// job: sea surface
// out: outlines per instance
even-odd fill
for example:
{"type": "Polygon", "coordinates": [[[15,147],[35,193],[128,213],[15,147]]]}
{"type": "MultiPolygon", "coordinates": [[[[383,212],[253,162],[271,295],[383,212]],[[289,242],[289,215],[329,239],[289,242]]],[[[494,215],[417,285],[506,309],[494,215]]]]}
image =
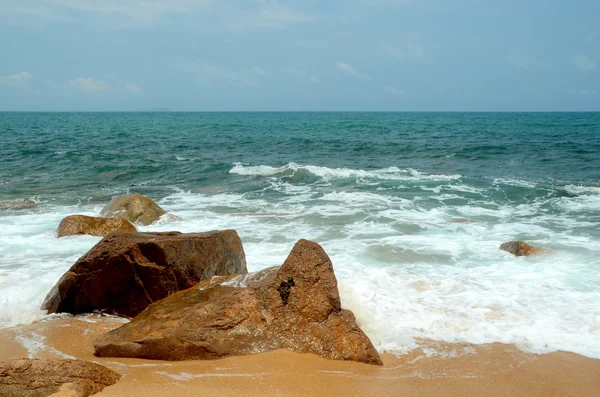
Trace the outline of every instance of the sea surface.
{"type": "Polygon", "coordinates": [[[297,240],[305,237],[321,244],[333,260],[344,307],[353,310],[360,324],[379,350],[401,354],[417,346],[419,338],[477,343],[505,342],[533,352],[569,351],[600,359],[600,113],[0,113],[0,328],[29,323],[46,316],[39,308],[46,294],[64,272],[101,238],[88,236],[56,238],[56,227],[63,217],[73,214],[97,215],[110,198],[127,193],[146,194],[182,221],[163,220],[139,230],[194,232],[228,228],[236,229],[244,244],[250,272],[282,263],[297,240]],[[516,257],[498,249],[502,242],[518,239],[546,249],[546,253],[531,257],[516,257]]]}

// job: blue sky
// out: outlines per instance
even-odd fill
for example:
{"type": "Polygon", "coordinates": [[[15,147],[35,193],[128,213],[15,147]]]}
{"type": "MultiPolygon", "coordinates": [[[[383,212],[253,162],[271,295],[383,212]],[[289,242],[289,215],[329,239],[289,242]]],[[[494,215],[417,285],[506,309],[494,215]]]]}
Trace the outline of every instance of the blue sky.
{"type": "Polygon", "coordinates": [[[161,108],[176,110],[392,110],[402,111],[453,110],[600,110],[600,0],[487,0],[242,0],[0,0],[0,110],[147,110],[161,108]]]}

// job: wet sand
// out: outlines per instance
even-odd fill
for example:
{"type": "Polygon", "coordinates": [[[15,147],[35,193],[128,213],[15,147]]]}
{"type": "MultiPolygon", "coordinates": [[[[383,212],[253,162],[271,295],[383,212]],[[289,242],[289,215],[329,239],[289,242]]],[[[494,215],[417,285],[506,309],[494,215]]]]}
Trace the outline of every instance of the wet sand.
{"type": "Polygon", "coordinates": [[[87,316],[57,318],[19,327],[0,330],[0,361],[21,357],[50,358],[75,358],[97,362],[124,375],[118,383],[103,390],[98,396],[169,396],[173,395],[198,396],[472,396],[597,396],[600,392],[600,361],[574,354],[561,352],[542,355],[526,353],[511,345],[495,344],[482,345],[444,344],[431,341],[419,341],[423,347],[399,358],[392,355],[383,354],[384,367],[322,359],[316,356],[282,351],[210,361],[193,361],[173,362],[133,359],[98,358],[93,355],[93,341],[96,336],[120,325],[124,319],[94,315],[87,316]]]}

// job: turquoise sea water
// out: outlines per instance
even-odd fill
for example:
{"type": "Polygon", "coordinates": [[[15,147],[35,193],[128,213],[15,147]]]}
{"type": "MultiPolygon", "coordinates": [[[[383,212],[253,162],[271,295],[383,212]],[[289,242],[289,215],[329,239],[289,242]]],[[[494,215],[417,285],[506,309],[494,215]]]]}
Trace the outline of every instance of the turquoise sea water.
{"type": "MultiPolygon", "coordinates": [[[[228,172],[234,163],[280,166],[290,163],[362,170],[372,170],[394,167],[429,172],[464,175],[477,185],[484,185],[494,178],[518,178],[552,187],[567,183],[593,183],[600,180],[600,113],[267,113],[0,113],[1,167],[2,198],[38,195],[55,199],[63,195],[87,193],[93,196],[125,187],[134,187],[150,194],[166,195],[175,187],[182,189],[221,185],[231,190],[252,189],[246,182],[228,172]]],[[[310,172],[295,176],[294,181],[308,183],[312,182],[310,172]]]]}
{"type": "Polygon", "coordinates": [[[309,238],[321,243],[333,260],[345,307],[352,309],[378,349],[401,352],[415,346],[414,337],[426,337],[446,341],[509,342],[533,351],[568,350],[600,358],[600,113],[0,113],[0,327],[31,321],[44,315],[38,309],[47,291],[70,265],[100,239],[93,237],[73,237],[57,240],[54,232],[62,217],[75,213],[94,215],[114,196],[129,192],[147,195],[183,219],[180,223],[166,220],[140,230],[179,230],[187,232],[231,227],[238,230],[246,249],[250,271],[282,263],[297,238],[309,238]],[[546,255],[518,259],[497,249],[501,242],[520,238],[549,250],[546,255]],[[14,204],[15,199],[31,201],[27,208],[14,204]]]}

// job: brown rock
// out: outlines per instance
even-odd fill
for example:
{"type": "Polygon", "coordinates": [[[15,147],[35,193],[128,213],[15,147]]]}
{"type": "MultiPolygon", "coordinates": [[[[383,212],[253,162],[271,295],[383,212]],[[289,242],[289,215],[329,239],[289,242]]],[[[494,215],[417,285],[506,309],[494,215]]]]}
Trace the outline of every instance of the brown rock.
{"type": "Polygon", "coordinates": [[[241,241],[234,229],[204,233],[184,234],[178,232],[156,233],[113,233],[105,237],[67,271],[48,294],[41,308],[51,313],[67,312],[75,314],[102,310],[127,316],[135,316],[153,302],[164,298],[177,291],[191,287],[201,281],[216,275],[241,274],[247,273],[245,257],[241,241]]]}
{"type": "Polygon", "coordinates": [[[133,223],[137,223],[143,225],[149,225],[158,220],[158,219],[167,212],[152,200],[144,196],[133,194],[127,194],[115,198],[106,205],[101,212],[102,216],[114,218],[123,218],[133,223]]]}
{"type": "Polygon", "coordinates": [[[35,202],[28,200],[2,200],[4,201],[0,201],[0,209],[29,209],[35,207],[35,202]]]}
{"type": "Polygon", "coordinates": [[[523,241],[512,241],[501,244],[500,249],[506,251],[515,255],[516,256],[528,256],[536,254],[541,252],[543,249],[535,247],[529,245],[523,241]]]}
{"type": "Polygon", "coordinates": [[[50,396],[60,391],[64,395],[76,397],[84,397],[98,393],[106,387],[114,384],[121,378],[119,374],[110,369],[95,363],[79,360],[69,360],[49,359],[45,360],[35,359],[14,359],[0,364],[0,396],[9,397],[41,397],[50,396]]]}
{"type": "Polygon", "coordinates": [[[112,232],[135,232],[138,230],[128,220],[119,218],[112,218],[94,217],[82,215],[72,215],[63,219],[58,226],[57,233],[58,238],[74,235],[81,235],[85,234],[103,237],[112,232]]]}
{"type": "Polygon", "coordinates": [[[478,221],[466,218],[453,218],[452,221],[454,223],[471,223],[476,222],[478,221]]]}
{"type": "Polygon", "coordinates": [[[332,264],[328,256],[318,244],[301,239],[295,246],[283,265],[242,276],[217,277],[203,282],[193,288],[179,292],[151,305],[129,323],[102,336],[95,343],[95,355],[105,357],[134,357],[166,360],[213,359],[229,356],[251,354],[281,349],[304,353],[312,353],[330,359],[349,360],[382,365],[381,359],[369,339],[357,325],[352,312],[342,309],[332,264]]]}

